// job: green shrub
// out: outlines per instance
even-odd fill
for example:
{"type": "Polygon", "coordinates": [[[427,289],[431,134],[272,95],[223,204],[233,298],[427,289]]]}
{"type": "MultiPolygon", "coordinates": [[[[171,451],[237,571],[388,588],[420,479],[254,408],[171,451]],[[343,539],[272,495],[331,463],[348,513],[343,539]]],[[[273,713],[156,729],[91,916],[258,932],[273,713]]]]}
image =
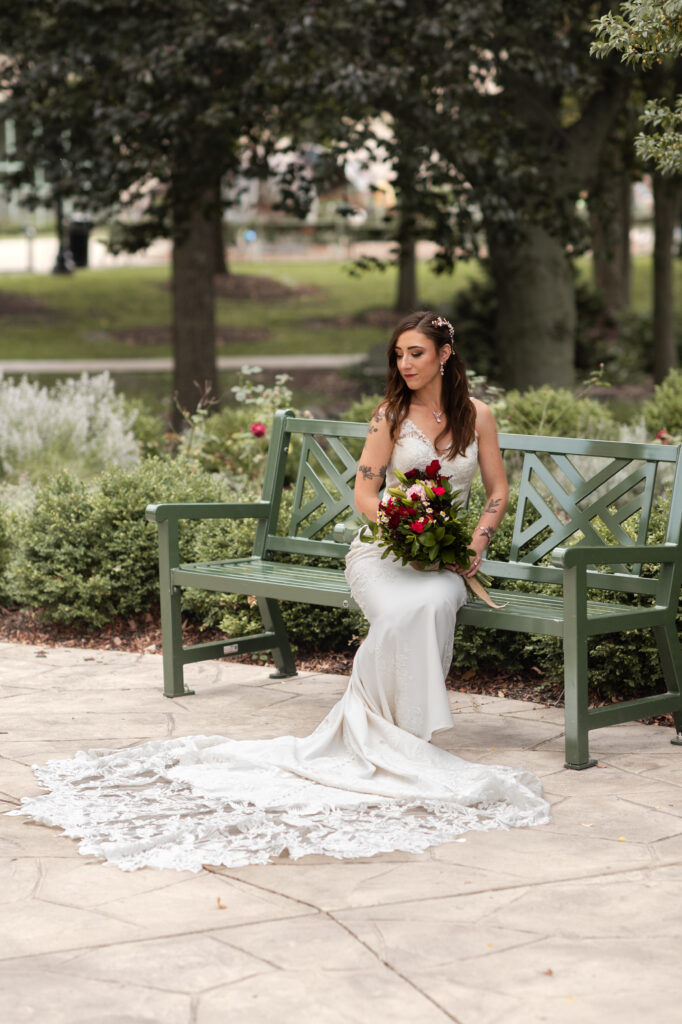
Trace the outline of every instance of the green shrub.
{"type": "Polygon", "coordinates": [[[584,397],[577,397],[569,390],[544,385],[521,393],[515,390],[507,392],[493,407],[499,430],[512,433],[588,438],[615,439],[619,434],[618,424],[609,409],[592,399],[584,397]]]}
{"type": "MultiPolygon", "coordinates": [[[[634,630],[623,633],[606,634],[589,640],[590,701],[621,700],[663,691],[665,687],[656,643],[651,630],[634,630]]],[[[458,669],[500,667],[513,672],[537,666],[554,682],[563,682],[563,648],[559,638],[458,626],[455,641],[453,663],[458,669]]],[[[490,550],[492,558],[508,559],[519,489],[511,487],[508,512],[493,539],[490,550]]],[[[670,493],[669,488],[657,501],[651,515],[648,542],[654,544],[663,543],[669,513],[670,493]]],[[[510,581],[509,586],[535,593],[559,593],[558,587],[510,581]]],[[[478,515],[486,498],[480,481],[476,481],[472,491],[470,507],[478,515]]],[[[628,603],[647,603],[646,598],[614,593],[612,599],[628,603]]],[[[612,598],[601,591],[591,591],[588,596],[595,599],[612,598]]],[[[677,619],[678,632],[682,635],[682,602],[681,598],[677,619]]],[[[643,569],[647,575],[656,576],[659,566],[650,566],[643,569]]],[[[506,581],[496,581],[495,585],[504,589],[506,581]]]]}
{"type": "MultiPolygon", "coordinates": [[[[68,473],[60,473],[38,490],[32,508],[18,518],[14,540],[14,552],[6,573],[6,589],[10,600],[22,606],[37,609],[44,620],[64,623],[79,622],[91,627],[100,627],[118,615],[133,616],[158,600],[158,556],[156,529],[145,521],[144,510],[149,502],[232,500],[235,496],[226,482],[217,476],[196,471],[190,474],[182,459],[174,462],[151,458],[129,472],[117,467],[86,484],[68,473]]],[[[181,526],[181,541],[184,557],[191,557],[196,527],[189,521],[181,526]]]]}
{"type": "MultiPolygon", "coordinates": [[[[453,665],[459,669],[475,669],[494,666],[502,667],[511,671],[516,671],[524,667],[532,656],[529,652],[529,636],[504,630],[488,630],[466,625],[457,627],[453,655],[453,665]]],[[[507,512],[492,540],[488,555],[491,559],[508,560],[518,497],[518,486],[511,486],[510,498],[507,512]]],[[[476,522],[487,502],[485,490],[481,481],[477,476],[472,486],[468,507],[476,522]]],[[[504,580],[494,580],[493,584],[496,588],[504,586],[504,580]]]]}
{"type": "MultiPolygon", "coordinates": [[[[213,413],[209,406],[201,406],[193,413],[185,411],[186,428],[177,438],[177,451],[180,456],[190,460],[207,472],[228,474],[236,482],[261,484],[267,459],[275,411],[292,407],[292,393],[287,383],[291,378],[286,374],[277,375],[272,386],[260,383],[257,378],[262,371],[257,367],[244,366],[238,384],[231,388],[237,405],[227,406],[213,413]]],[[[294,478],[302,443],[299,435],[292,437],[285,482],[289,482],[294,478]]]]}
{"type": "Polygon", "coordinates": [[[654,387],[654,397],[643,404],[643,413],[647,427],[653,436],[660,430],[664,429],[674,438],[682,438],[682,369],[675,369],[670,371],[662,383],[654,387]]]}
{"type": "MultiPolygon", "coordinates": [[[[87,484],[64,472],[39,489],[31,509],[14,518],[11,559],[4,518],[0,522],[0,588],[12,603],[37,610],[44,621],[81,624],[90,628],[99,628],[117,616],[132,617],[158,602],[158,553],[156,528],[144,519],[144,508],[150,502],[241,501],[257,498],[257,488],[236,493],[225,477],[194,468],[190,472],[186,459],[166,460],[150,457],[129,473],[117,468],[87,484]]],[[[232,558],[247,555],[252,551],[255,523],[251,520],[182,521],[180,528],[181,558],[188,561],[232,558]]],[[[362,628],[362,616],[343,609],[319,608],[285,602],[282,607],[293,645],[334,646],[344,644],[362,628]]],[[[183,592],[183,610],[204,627],[217,626],[229,636],[262,631],[262,622],[254,600],[244,595],[225,595],[190,589],[183,592]]],[[[282,504],[282,522],[291,514],[291,495],[285,491],[282,504]]],[[[312,561],[302,557],[290,556],[293,562],[312,561]]],[[[313,564],[329,564],[329,560],[314,560],[313,564]]]]}
{"type": "Polygon", "coordinates": [[[5,504],[0,503],[0,603],[4,602],[7,598],[6,587],[7,589],[7,581],[6,577],[13,545],[12,538],[13,531],[12,526],[13,515],[5,504]]]}

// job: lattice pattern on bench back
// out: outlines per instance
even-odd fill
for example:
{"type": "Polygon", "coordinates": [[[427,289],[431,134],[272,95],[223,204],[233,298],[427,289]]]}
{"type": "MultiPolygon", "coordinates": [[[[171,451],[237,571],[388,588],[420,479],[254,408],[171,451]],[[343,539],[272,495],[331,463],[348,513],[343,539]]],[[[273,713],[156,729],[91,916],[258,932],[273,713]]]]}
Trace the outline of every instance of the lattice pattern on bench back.
{"type": "MultiPolygon", "coordinates": [[[[554,549],[577,543],[593,545],[616,544],[629,545],[646,543],[651,511],[656,491],[667,466],[675,462],[675,452],[652,445],[626,445],[615,442],[583,441],[572,439],[534,439],[502,435],[501,442],[506,452],[517,450],[524,453],[519,497],[510,552],[510,560],[534,564],[545,562],[554,549]],[[542,444],[541,448],[529,448],[530,444],[542,444]]],[[[612,567],[615,572],[638,575],[642,567],[638,565],[612,567]]]]}
{"type": "Polygon", "coordinates": [[[275,550],[343,557],[347,546],[332,541],[333,526],[358,517],[354,502],[354,485],[358,460],[367,430],[367,424],[338,421],[323,421],[291,418],[286,421],[286,431],[290,439],[297,435],[302,439],[293,493],[291,514],[284,537],[269,539],[269,546],[275,550]]]}

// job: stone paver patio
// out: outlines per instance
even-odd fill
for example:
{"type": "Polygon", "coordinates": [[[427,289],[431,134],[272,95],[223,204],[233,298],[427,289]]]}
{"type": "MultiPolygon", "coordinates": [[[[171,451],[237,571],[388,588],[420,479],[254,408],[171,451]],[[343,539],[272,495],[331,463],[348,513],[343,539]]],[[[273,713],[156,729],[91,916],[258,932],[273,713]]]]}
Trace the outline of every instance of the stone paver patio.
{"type": "MultiPolygon", "coordinates": [[[[438,734],[435,742],[473,760],[527,767],[542,777],[555,822],[537,829],[472,833],[420,855],[392,854],[345,862],[321,857],[195,874],[148,870],[126,873],[78,855],[74,841],[18,817],[0,816],[0,1020],[13,1024],[227,1024],[354,1024],[358,1022],[492,1024],[596,1024],[678,1020],[680,1006],[669,966],[682,934],[682,749],[670,745],[671,730],[630,723],[591,734],[599,767],[580,773],[564,771],[562,711],[518,701],[451,693],[455,728],[438,734]]],[[[38,790],[30,765],[92,747],[121,747],[153,738],[191,733],[227,733],[238,738],[309,732],[345,688],[343,677],[307,674],[274,682],[263,667],[212,662],[186,670],[197,695],[171,702],[162,697],[160,656],[0,644],[0,811],[38,790]]]]}

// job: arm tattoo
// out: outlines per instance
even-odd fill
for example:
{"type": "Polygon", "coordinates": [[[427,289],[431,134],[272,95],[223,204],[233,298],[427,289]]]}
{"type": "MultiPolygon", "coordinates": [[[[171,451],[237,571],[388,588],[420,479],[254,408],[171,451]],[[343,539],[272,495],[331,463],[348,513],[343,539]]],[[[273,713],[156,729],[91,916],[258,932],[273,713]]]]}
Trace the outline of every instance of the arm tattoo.
{"type": "Polygon", "coordinates": [[[378,428],[372,425],[374,424],[370,423],[369,426],[368,430],[368,434],[378,433],[378,428]]]}
{"type": "Polygon", "coordinates": [[[491,541],[496,531],[494,527],[479,527],[478,530],[479,533],[487,537],[489,543],[491,541]]]}
{"type": "Polygon", "coordinates": [[[362,474],[363,478],[366,480],[378,479],[383,481],[387,469],[387,465],[380,467],[379,471],[376,474],[369,465],[358,465],[358,472],[362,474]]]}
{"type": "Polygon", "coordinates": [[[498,498],[496,499],[490,499],[486,508],[484,509],[483,514],[495,514],[498,512],[502,499],[498,498]]]}
{"type": "Polygon", "coordinates": [[[385,413],[382,409],[378,409],[373,418],[374,422],[378,423],[382,422],[385,417],[385,413]]]}

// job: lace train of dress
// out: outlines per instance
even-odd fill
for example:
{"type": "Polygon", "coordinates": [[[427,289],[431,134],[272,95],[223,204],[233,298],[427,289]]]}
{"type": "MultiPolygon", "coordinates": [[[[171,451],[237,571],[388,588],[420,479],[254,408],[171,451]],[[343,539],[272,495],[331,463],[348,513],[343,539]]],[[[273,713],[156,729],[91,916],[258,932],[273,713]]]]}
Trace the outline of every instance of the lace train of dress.
{"type": "MultiPolygon", "coordinates": [[[[80,839],[79,850],[130,871],[144,866],[198,871],[204,864],[234,866],[267,862],[287,850],[292,859],[315,853],[346,859],[396,850],[416,852],[454,839],[464,831],[537,825],[552,820],[537,777],[523,770],[470,763],[428,742],[434,731],[453,726],[444,680],[450,662],[457,611],[466,599],[463,579],[448,572],[424,573],[390,559],[381,560],[380,548],[355,540],[349,550],[346,573],[352,592],[370,623],[369,634],[357,653],[347,691],[310,736],[251,741],[201,736],[153,742],[117,751],[93,750],[35,769],[48,793],[25,800],[19,811],[44,824],[60,826],[68,836],[80,839]]],[[[394,450],[387,483],[394,483],[393,469],[426,464],[435,456],[430,440],[407,420],[394,450]]],[[[475,441],[465,455],[442,465],[456,487],[467,493],[478,461],[475,441]]]]}

